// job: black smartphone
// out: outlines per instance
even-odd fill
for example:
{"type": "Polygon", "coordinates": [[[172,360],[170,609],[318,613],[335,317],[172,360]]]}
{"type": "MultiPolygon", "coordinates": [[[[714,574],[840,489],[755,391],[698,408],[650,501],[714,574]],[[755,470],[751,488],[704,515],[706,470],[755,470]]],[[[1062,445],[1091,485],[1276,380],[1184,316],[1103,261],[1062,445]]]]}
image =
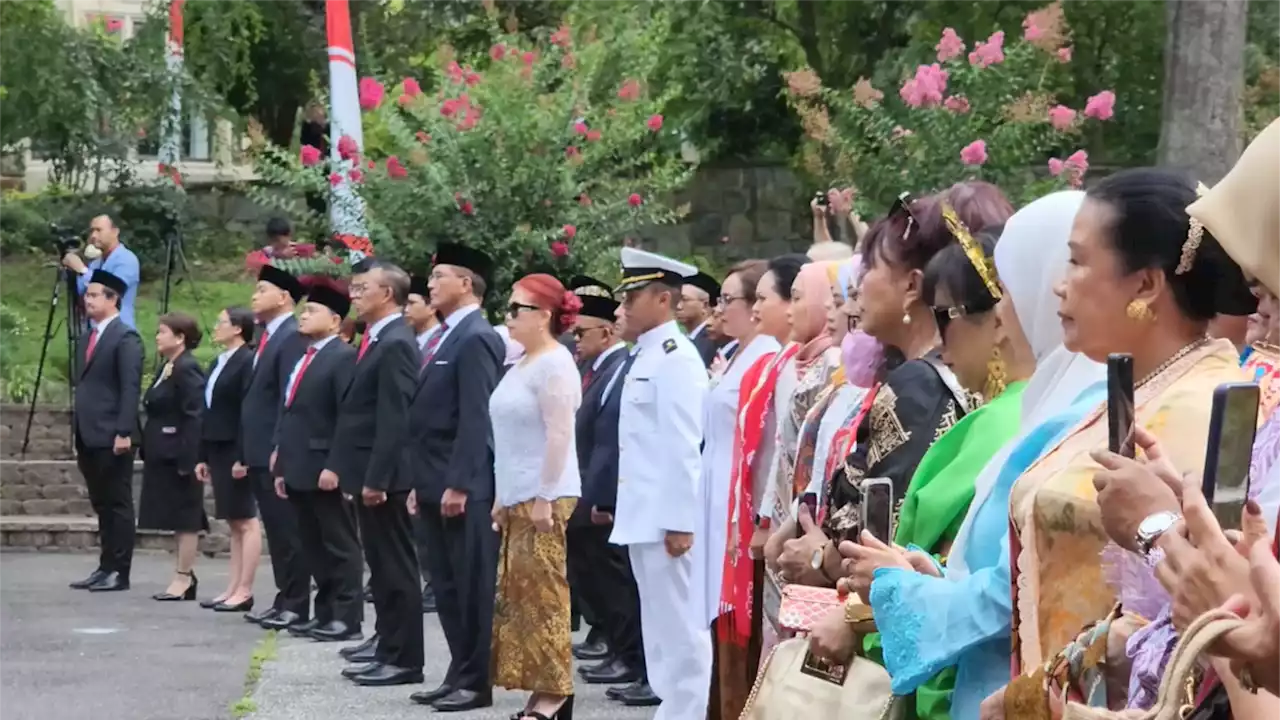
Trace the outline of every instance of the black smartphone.
{"type": "Polygon", "coordinates": [[[815,191],[814,200],[817,205],[821,207],[827,207],[829,203],[828,192],[820,190],[819,191],[815,191]]]}
{"type": "Polygon", "coordinates": [[[894,504],[892,480],[885,478],[871,478],[864,481],[862,487],[863,497],[861,509],[862,513],[862,527],[883,543],[890,544],[893,536],[892,515],[894,504]]]}
{"type": "Polygon", "coordinates": [[[1229,383],[1218,386],[1214,393],[1202,485],[1205,498],[1223,529],[1237,530],[1241,528],[1244,505],[1248,497],[1252,452],[1256,429],[1260,396],[1259,386],[1251,383],[1229,383]]]}
{"type": "Polygon", "coordinates": [[[1109,448],[1111,452],[1130,458],[1135,457],[1135,444],[1134,431],[1135,413],[1133,363],[1133,357],[1127,354],[1110,354],[1107,361],[1107,390],[1109,437],[1109,448]]]}
{"type": "MultiPolygon", "coordinates": [[[[800,499],[799,503],[808,509],[809,515],[816,523],[818,519],[817,508],[817,493],[804,493],[800,499]]],[[[797,537],[801,537],[804,534],[798,522],[796,528],[797,537]]]]}

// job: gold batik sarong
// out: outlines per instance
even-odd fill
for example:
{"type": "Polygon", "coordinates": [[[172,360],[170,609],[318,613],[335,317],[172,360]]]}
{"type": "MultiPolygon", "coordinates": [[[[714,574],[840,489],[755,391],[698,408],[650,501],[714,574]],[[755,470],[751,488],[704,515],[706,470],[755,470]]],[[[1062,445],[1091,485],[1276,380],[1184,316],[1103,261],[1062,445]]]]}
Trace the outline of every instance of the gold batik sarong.
{"type": "Polygon", "coordinates": [[[566,571],[566,524],[577,503],[577,498],[561,498],[551,503],[553,528],[547,533],[537,532],[531,517],[535,502],[531,500],[508,508],[506,528],[501,537],[492,637],[492,676],[494,684],[503,688],[566,696],[574,693],[569,586],[566,571]]]}

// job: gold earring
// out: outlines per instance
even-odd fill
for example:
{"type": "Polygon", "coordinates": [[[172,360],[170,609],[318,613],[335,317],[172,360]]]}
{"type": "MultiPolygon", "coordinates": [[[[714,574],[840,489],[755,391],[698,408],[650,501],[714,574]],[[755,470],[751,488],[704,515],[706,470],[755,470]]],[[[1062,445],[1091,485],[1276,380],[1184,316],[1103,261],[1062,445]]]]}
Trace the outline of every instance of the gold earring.
{"type": "Polygon", "coordinates": [[[1147,321],[1154,320],[1154,314],[1150,309],[1148,303],[1144,300],[1133,300],[1126,306],[1126,314],[1129,319],[1136,321],[1147,321]]]}
{"type": "Polygon", "coordinates": [[[983,393],[987,401],[991,401],[1006,389],[1008,376],[1007,367],[1000,352],[999,347],[993,347],[990,359],[987,364],[987,375],[983,393]]]}

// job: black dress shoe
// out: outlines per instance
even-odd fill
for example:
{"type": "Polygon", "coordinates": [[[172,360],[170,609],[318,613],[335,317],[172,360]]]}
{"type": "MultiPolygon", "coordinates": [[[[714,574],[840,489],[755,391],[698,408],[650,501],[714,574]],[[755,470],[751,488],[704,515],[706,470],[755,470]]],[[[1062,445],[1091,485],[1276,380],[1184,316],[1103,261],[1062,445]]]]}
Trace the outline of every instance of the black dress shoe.
{"type": "Polygon", "coordinates": [[[280,610],[275,617],[268,620],[264,620],[259,624],[266,629],[283,630],[294,625],[303,624],[310,621],[293,612],[286,610],[280,610]]]}
{"type": "Polygon", "coordinates": [[[243,618],[248,622],[260,625],[265,621],[273,619],[278,616],[281,611],[273,606],[262,609],[256,613],[247,611],[243,618]]]}
{"type": "Polygon", "coordinates": [[[423,674],[421,668],[404,668],[388,664],[384,664],[374,669],[351,678],[357,685],[366,686],[388,686],[412,684],[417,684],[423,682],[423,674]]]}
{"type": "Polygon", "coordinates": [[[362,634],[359,626],[348,626],[344,621],[332,621],[314,628],[307,634],[313,639],[323,642],[330,642],[347,641],[361,638],[362,634]]]}
{"type": "Polygon", "coordinates": [[[437,712],[457,712],[488,707],[492,707],[492,692],[481,693],[464,689],[457,689],[432,704],[437,712]]]}
{"type": "Polygon", "coordinates": [[[358,655],[375,651],[379,637],[376,633],[368,639],[356,645],[342,648],[338,651],[339,655],[345,659],[349,659],[354,655],[358,655]]]}
{"type": "Polygon", "coordinates": [[[586,661],[595,660],[602,660],[608,657],[610,653],[608,646],[602,642],[584,642],[579,644],[575,644],[572,649],[572,653],[575,658],[586,661]]]}
{"type": "Polygon", "coordinates": [[[129,579],[117,572],[110,572],[103,578],[88,587],[89,592],[108,592],[129,590],[130,584],[129,579]]]}
{"type": "Polygon", "coordinates": [[[621,701],[624,693],[640,684],[640,681],[627,685],[610,687],[605,690],[605,695],[608,699],[616,701],[621,701]]]}
{"type": "Polygon", "coordinates": [[[251,611],[254,605],[254,599],[251,595],[243,601],[233,605],[228,604],[224,601],[214,605],[212,609],[216,612],[247,612],[251,611]]]}
{"type": "Polygon", "coordinates": [[[620,699],[623,704],[628,707],[649,707],[656,706],[661,704],[661,699],[655,694],[647,683],[643,683],[623,692],[620,699]]]}
{"type": "Polygon", "coordinates": [[[382,663],[374,661],[372,662],[356,664],[346,667],[341,671],[341,675],[348,679],[353,679],[358,676],[375,670],[382,666],[382,663]]]}
{"type": "Polygon", "coordinates": [[[640,679],[640,673],[630,667],[620,659],[616,659],[605,667],[591,668],[585,668],[579,673],[588,684],[604,684],[615,685],[632,682],[640,679]]]}
{"type": "Polygon", "coordinates": [[[101,569],[96,569],[88,576],[81,580],[69,583],[70,589],[87,589],[91,586],[98,583],[107,577],[109,573],[105,570],[101,569]]]}
{"type": "Polygon", "coordinates": [[[323,624],[317,619],[314,618],[305,622],[290,624],[287,628],[288,634],[298,637],[309,637],[311,631],[321,626],[323,624]]]}
{"type": "Polygon", "coordinates": [[[430,705],[452,693],[455,688],[442,684],[433,690],[425,691],[419,691],[410,695],[410,699],[416,703],[426,705],[430,705]]]}

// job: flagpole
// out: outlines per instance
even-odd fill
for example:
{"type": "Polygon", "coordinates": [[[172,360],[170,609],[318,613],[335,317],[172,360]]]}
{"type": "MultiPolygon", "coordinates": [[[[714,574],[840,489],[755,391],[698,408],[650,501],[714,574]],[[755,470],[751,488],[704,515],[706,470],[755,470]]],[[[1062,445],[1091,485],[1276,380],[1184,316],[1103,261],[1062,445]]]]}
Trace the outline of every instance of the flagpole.
{"type": "Polygon", "coordinates": [[[332,232],[335,237],[349,236],[366,240],[368,236],[364,220],[364,205],[350,176],[351,171],[358,168],[359,153],[363,153],[363,140],[354,49],[348,0],[326,0],[325,5],[329,63],[330,103],[330,147],[332,171],[338,175],[339,181],[331,186],[330,201],[330,216],[332,232]],[[355,158],[343,158],[343,137],[353,140],[357,154],[355,158]]]}

